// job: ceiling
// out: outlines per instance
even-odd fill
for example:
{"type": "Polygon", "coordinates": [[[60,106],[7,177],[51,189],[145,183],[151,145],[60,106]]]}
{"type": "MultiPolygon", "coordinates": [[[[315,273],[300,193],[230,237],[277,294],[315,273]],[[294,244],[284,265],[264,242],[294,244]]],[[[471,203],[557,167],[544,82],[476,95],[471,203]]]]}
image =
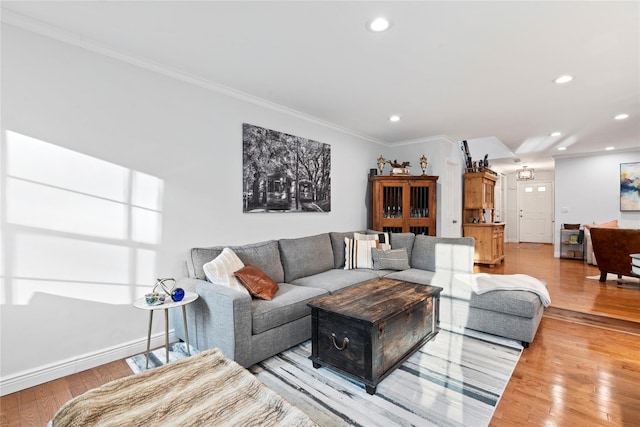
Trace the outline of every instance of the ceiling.
{"type": "Polygon", "coordinates": [[[277,105],[350,131],[377,143],[392,145],[444,135],[455,141],[487,138],[504,143],[522,162],[515,165],[512,159],[504,164],[514,169],[526,163],[529,167],[553,168],[553,156],[571,156],[601,152],[610,145],[621,151],[640,148],[640,1],[501,2],[305,1],[258,2],[184,1],[2,1],[2,21],[50,35],[72,36],[96,50],[130,58],[218,88],[277,105]],[[384,33],[367,31],[365,23],[376,16],[387,16],[392,26],[384,33]],[[561,86],[552,82],[555,78],[567,74],[574,80],[561,86]],[[613,120],[618,113],[630,114],[627,120],[613,120]],[[395,113],[402,119],[394,123],[387,119],[395,113]],[[549,136],[554,131],[562,131],[562,136],[549,136]]]}

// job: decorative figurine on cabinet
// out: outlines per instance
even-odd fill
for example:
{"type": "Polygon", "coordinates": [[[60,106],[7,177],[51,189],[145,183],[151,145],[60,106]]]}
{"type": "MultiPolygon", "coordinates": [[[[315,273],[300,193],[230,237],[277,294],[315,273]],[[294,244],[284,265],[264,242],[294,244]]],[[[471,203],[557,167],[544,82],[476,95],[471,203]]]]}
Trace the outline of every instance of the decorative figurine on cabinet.
{"type": "Polygon", "coordinates": [[[394,161],[386,161],[392,166],[391,175],[409,175],[410,173],[408,168],[412,165],[408,162],[398,163],[396,159],[392,160],[394,161]]]}
{"type": "Polygon", "coordinates": [[[377,163],[380,174],[381,175],[382,175],[386,161],[381,154],[377,160],[377,163]]]}
{"type": "Polygon", "coordinates": [[[422,174],[423,176],[426,175],[427,161],[427,159],[424,154],[423,154],[419,161],[420,161],[420,165],[422,170],[422,174]]]}

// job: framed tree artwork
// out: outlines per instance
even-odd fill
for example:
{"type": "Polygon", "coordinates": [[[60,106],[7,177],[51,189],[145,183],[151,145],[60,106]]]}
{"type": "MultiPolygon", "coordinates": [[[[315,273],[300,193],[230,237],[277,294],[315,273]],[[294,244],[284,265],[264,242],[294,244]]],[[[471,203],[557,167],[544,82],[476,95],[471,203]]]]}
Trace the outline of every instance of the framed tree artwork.
{"type": "Polygon", "coordinates": [[[330,145],[316,141],[245,123],[243,127],[243,212],[329,212],[331,208],[331,150],[330,145]]]}
{"type": "Polygon", "coordinates": [[[640,211],[640,162],[635,162],[631,163],[620,163],[620,211],[640,211]]]}

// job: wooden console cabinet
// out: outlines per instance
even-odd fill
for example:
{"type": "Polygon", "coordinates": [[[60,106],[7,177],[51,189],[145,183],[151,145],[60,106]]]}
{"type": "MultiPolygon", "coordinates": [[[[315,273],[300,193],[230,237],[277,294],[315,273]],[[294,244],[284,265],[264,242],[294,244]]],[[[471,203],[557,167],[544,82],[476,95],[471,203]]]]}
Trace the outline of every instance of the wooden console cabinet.
{"type": "Polygon", "coordinates": [[[436,236],[437,186],[437,176],[384,176],[378,175],[370,178],[371,190],[371,216],[370,227],[375,230],[390,232],[411,232],[418,234],[436,236]]]}
{"type": "Polygon", "coordinates": [[[465,173],[464,178],[464,186],[463,233],[465,237],[473,237],[475,241],[475,251],[474,262],[480,264],[486,264],[494,266],[504,260],[504,223],[494,223],[495,197],[495,186],[497,179],[497,174],[489,170],[479,172],[465,173]]]}
{"type": "Polygon", "coordinates": [[[478,264],[487,264],[490,266],[494,266],[504,260],[504,223],[487,223],[483,224],[463,224],[464,237],[473,237],[475,240],[475,249],[474,262],[478,264]]]}

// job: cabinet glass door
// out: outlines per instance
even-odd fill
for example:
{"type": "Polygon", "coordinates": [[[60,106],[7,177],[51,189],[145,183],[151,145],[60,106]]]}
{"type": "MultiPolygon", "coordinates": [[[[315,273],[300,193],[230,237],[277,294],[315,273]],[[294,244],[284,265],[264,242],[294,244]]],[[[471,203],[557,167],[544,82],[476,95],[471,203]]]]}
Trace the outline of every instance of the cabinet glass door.
{"type": "Polygon", "coordinates": [[[429,187],[414,187],[416,186],[410,188],[410,218],[429,218],[429,187]]]}
{"type": "Polygon", "coordinates": [[[383,189],[383,201],[382,205],[383,210],[382,215],[383,218],[403,218],[402,202],[403,198],[403,186],[384,186],[383,189]]]}

